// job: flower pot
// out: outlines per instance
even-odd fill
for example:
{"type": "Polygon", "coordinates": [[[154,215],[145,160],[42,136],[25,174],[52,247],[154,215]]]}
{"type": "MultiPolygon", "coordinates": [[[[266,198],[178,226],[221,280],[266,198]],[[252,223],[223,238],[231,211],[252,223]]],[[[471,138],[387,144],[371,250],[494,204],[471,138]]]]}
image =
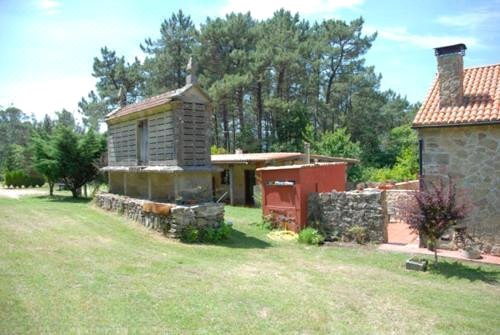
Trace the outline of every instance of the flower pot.
{"type": "Polygon", "coordinates": [[[482,258],[481,256],[481,252],[479,248],[475,248],[474,247],[470,248],[464,248],[462,252],[462,253],[465,258],[472,259],[478,259],[482,258]]]}
{"type": "Polygon", "coordinates": [[[412,258],[411,258],[406,261],[406,269],[408,270],[421,271],[425,271],[427,270],[428,262],[426,259],[412,258]]]}

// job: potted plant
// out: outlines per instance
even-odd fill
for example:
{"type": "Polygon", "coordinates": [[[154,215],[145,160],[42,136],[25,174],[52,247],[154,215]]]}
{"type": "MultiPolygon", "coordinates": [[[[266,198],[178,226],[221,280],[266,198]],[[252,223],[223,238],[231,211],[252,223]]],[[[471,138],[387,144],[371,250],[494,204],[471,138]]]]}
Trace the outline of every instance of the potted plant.
{"type": "Polygon", "coordinates": [[[406,261],[406,269],[408,270],[421,271],[425,271],[427,270],[428,262],[428,261],[429,260],[416,257],[412,257],[406,261]]]}
{"type": "Polygon", "coordinates": [[[470,242],[465,245],[465,246],[462,252],[462,253],[465,258],[472,259],[478,259],[482,258],[481,253],[481,244],[476,242],[470,242]]]}

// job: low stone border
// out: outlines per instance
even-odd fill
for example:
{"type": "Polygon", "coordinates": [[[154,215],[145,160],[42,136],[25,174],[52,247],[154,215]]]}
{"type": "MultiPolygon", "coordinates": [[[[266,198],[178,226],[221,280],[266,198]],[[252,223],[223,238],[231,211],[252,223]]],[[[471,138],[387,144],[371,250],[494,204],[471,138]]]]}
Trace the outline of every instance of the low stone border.
{"type": "Polygon", "coordinates": [[[187,227],[204,228],[218,228],[224,221],[224,204],[208,203],[190,206],[186,206],[164,203],[159,203],[108,193],[99,193],[95,196],[94,201],[97,206],[106,210],[118,213],[141,224],[150,229],[160,232],[166,236],[173,238],[180,238],[183,230],[187,227]]]}

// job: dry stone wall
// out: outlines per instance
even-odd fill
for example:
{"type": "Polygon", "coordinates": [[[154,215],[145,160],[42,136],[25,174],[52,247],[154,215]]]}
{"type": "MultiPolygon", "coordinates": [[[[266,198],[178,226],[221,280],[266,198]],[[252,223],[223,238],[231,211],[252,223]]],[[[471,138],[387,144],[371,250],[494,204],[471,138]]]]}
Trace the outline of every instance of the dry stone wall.
{"type": "Polygon", "coordinates": [[[386,208],[386,200],[385,193],[375,189],[368,189],[361,191],[338,192],[324,193],[310,193],[308,200],[308,224],[311,226],[316,226],[324,232],[327,239],[331,239],[340,236],[348,234],[348,230],[354,226],[358,226],[366,228],[370,242],[383,243],[387,241],[387,231],[386,227],[388,220],[386,208]]]}
{"type": "Polygon", "coordinates": [[[95,205],[106,210],[118,213],[130,219],[138,222],[148,228],[152,229],[172,238],[180,238],[183,231],[186,227],[207,228],[218,228],[224,220],[224,208],[222,204],[211,203],[189,206],[183,206],[172,204],[159,203],[108,193],[100,193],[95,196],[95,205]]]}
{"type": "Polygon", "coordinates": [[[385,190],[386,196],[387,213],[389,222],[402,221],[401,210],[401,206],[405,203],[412,199],[414,196],[415,191],[413,190],[395,189],[385,190]]]}

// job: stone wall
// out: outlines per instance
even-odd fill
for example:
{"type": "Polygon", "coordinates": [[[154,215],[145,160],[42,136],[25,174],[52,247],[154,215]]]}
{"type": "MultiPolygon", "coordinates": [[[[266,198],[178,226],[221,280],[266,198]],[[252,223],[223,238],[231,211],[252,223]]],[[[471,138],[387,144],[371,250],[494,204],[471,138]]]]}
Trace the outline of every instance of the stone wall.
{"type": "Polygon", "coordinates": [[[473,207],[467,219],[463,223],[467,225],[468,233],[488,244],[500,244],[500,183],[500,125],[490,125],[486,126],[471,126],[455,127],[423,128],[418,130],[420,138],[423,139],[423,173],[429,180],[437,177],[445,179],[453,178],[457,184],[458,188],[472,203],[473,207]]]}
{"type": "Polygon", "coordinates": [[[152,229],[172,238],[180,238],[182,232],[187,226],[200,228],[207,227],[217,228],[224,220],[224,206],[221,204],[211,203],[189,206],[181,206],[173,204],[159,203],[107,193],[100,193],[95,196],[95,205],[106,210],[116,212],[143,225],[148,228],[152,229]]]}
{"type": "Polygon", "coordinates": [[[411,190],[399,189],[390,189],[385,191],[386,195],[387,214],[389,222],[393,222],[402,220],[400,212],[401,212],[401,204],[408,201],[412,198],[415,191],[411,190]]]}
{"type": "Polygon", "coordinates": [[[387,241],[387,228],[388,218],[386,208],[386,204],[385,193],[375,189],[368,189],[363,191],[336,192],[326,193],[311,193],[308,198],[308,225],[313,226],[318,226],[325,234],[327,239],[340,236],[345,235],[350,228],[356,225],[367,228],[369,239],[371,242],[383,243],[387,241]]]}

